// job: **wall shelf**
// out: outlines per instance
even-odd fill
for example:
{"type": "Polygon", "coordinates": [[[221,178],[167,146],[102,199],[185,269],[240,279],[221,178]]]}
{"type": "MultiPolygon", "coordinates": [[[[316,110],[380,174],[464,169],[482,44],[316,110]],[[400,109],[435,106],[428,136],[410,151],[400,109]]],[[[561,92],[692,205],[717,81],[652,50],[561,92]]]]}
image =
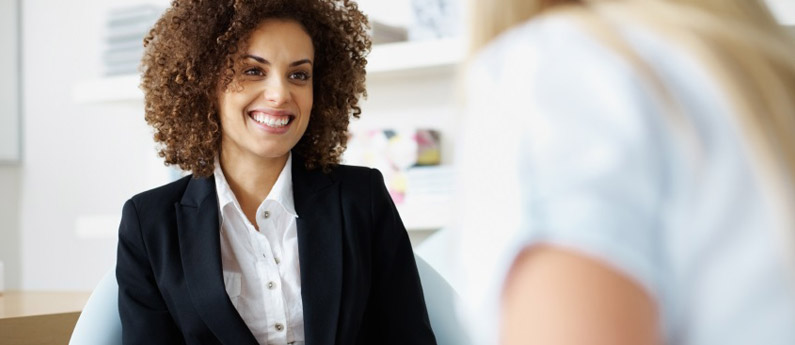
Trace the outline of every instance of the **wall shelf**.
{"type": "MultiPolygon", "coordinates": [[[[375,45],[368,59],[367,71],[370,80],[379,80],[397,75],[404,75],[418,72],[452,70],[463,58],[465,51],[464,44],[461,39],[442,39],[429,41],[403,42],[375,45]]],[[[72,100],[78,104],[91,104],[115,102],[139,102],[143,100],[143,93],[138,87],[140,81],[137,74],[107,77],[79,82],[72,88],[72,100]]]]}
{"type": "Polygon", "coordinates": [[[426,203],[416,203],[412,204],[405,204],[396,206],[407,231],[431,231],[443,228],[450,224],[451,214],[449,204],[426,203]]]}
{"type": "Polygon", "coordinates": [[[367,69],[369,77],[378,78],[395,74],[402,74],[420,71],[446,69],[453,69],[465,57],[465,45],[462,39],[441,39],[434,40],[411,42],[404,42],[375,45],[369,57],[367,69]]]}

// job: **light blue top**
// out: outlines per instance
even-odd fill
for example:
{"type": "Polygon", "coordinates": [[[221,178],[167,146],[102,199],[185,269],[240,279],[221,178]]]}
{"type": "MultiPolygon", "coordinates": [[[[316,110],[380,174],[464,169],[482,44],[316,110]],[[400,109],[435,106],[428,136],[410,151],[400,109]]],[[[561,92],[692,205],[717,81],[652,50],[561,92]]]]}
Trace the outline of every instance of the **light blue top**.
{"type": "Polygon", "coordinates": [[[666,344],[708,345],[759,344],[774,345],[795,344],[795,301],[785,265],[783,235],[774,230],[773,216],[733,114],[721,90],[693,58],[652,32],[626,24],[620,31],[680,104],[683,118],[666,111],[666,103],[646,77],[639,76],[628,61],[591,36],[570,19],[548,18],[528,22],[501,36],[478,56],[469,68],[466,99],[469,106],[457,158],[462,192],[459,198],[460,254],[463,304],[461,311],[470,325],[475,344],[495,344],[499,293],[506,271],[520,249],[538,243],[555,244],[600,261],[632,279],[649,293],[659,306],[666,344]]]}

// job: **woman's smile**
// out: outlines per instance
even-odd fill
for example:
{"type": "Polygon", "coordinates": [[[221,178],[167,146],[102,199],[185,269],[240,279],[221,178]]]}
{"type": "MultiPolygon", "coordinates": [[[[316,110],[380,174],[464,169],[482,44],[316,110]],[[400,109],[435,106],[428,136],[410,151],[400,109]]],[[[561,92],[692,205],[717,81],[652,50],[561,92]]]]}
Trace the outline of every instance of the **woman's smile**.
{"type": "Polygon", "coordinates": [[[293,113],[286,111],[281,111],[266,109],[256,109],[248,112],[248,117],[255,122],[258,128],[260,128],[269,133],[278,134],[284,133],[288,131],[292,122],[296,118],[293,113]]]}

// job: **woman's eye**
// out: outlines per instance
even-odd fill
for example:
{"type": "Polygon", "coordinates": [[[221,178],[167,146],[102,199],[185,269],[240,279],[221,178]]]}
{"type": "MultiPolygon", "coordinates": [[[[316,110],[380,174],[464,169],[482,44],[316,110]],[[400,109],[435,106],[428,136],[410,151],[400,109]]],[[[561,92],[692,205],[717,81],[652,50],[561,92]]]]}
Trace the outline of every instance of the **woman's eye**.
{"type": "Polygon", "coordinates": [[[290,75],[290,78],[302,81],[306,81],[310,79],[310,75],[308,73],[304,72],[295,72],[290,75]]]}
{"type": "Polygon", "coordinates": [[[252,68],[244,70],[244,75],[251,76],[260,76],[264,75],[264,73],[261,69],[255,68],[252,68]]]}

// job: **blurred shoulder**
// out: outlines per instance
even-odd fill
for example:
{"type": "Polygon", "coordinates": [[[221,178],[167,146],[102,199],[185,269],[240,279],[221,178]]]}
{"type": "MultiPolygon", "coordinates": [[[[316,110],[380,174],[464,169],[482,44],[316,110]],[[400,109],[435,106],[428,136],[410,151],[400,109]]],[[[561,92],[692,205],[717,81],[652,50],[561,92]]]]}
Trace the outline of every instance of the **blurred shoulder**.
{"type": "Polygon", "coordinates": [[[483,67],[500,63],[517,63],[521,65],[531,65],[541,58],[552,56],[564,56],[572,52],[581,52],[589,48],[589,44],[582,44],[586,42],[592,42],[593,40],[580,24],[571,18],[560,16],[543,16],[522,23],[507,30],[495,38],[475,55],[470,66],[477,67],[483,67]]]}
{"type": "MultiPolygon", "coordinates": [[[[466,74],[467,105],[477,113],[499,112],[512,120],[514,127],[508,131],[521,131],[530,126],[538,127],[540,122],[545,126],[569,125],[569,121],[594,120],[593,114],[598,110],[612,114],[629,114],[641,109],[657,108],[648,81],[638,74],[635,68],[626,57],[588,30],[588,26],[574,16],[557,14],[543,16],[520,24],[498,36],[474,57],[466,74]]],[[[623,122],[626,118],[611,116],[598,119],[623,122]]],[[[617,39],[624,40],[619,29],[617,39]]]]}
{"type": "Polygon", "coordinates": [[[538,17],[520,24],[500,34],[474,56],[469,67],[469,77],[476,77],[478,82],[491,80],[502,85],[510,85],[511,81],[520,82],[527,81],[528,77],[552,75],[570,70],[609,69],[627,70],[626,65],[615,51],[607,47],[589,31],[586,25],[574,16],[557,14],[538,17]]]}

